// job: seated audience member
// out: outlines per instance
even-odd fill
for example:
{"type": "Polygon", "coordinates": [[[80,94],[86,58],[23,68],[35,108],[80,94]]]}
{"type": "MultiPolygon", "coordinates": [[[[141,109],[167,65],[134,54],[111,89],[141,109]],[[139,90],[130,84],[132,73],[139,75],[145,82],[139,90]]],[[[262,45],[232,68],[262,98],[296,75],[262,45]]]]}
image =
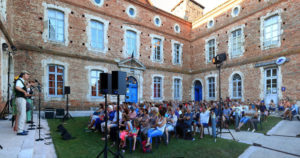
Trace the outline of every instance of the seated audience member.
{"type": "Polygon", "coordinates": [[[258,122],[260,121],[259,118],[260,117],[258,111],[257,107],[254,108],[253,117],[249,120],[251,121],[251,125],[254,126],[254,130],[253,128],[252,132],[256,132],[254,131],[258,130],[257,127],[258,122]]]}
{"type": "MultiPolygon", "coordinates": [[[[114,106],[110,105],[106,108],[108,108],[107,111],[107,112],[109,115],[108,122],[107,120],[107,125],[108,127],[111,123],[113,121],[115,112],[113,111],[113,107],[114,106]]],[[[101,122],[101,131],[104,132],[105,132],[105,120],[102,124],[101,122]]],[[[104,138],[101,139],[104,140],[105,140],[105,136],[104,138]]],[[[105,117],[104,119],[106,119],[105,117]]],[[[108,134],[107,136],[109,136],[108,134]]]]}
{"type": "Polygon", "coordinates": [[[285,100],[284,103],[284,107],[285,109],[283,113],[283,117],[284,119],[289,118],[291,111],[291,105],[289,101],[287,100],[285,100]]]}
{"type": "Polygon", "coordinates": [[[148,112],[148,110],[146,109],[142,109],[140,110],[141,114],[140,117],[138,119],[140,122],[140,126],[142,134],[146,135],[148,130],[149,128],[150,130],[150,124],[149,122],[150,118],[148,112]]]}
{"type": "Polygon", "coordinates": [[[278,111],[284,111],[285,107],[284,109],[284,101],[285,100],[281,99],[278,106],[278,111]]]}
{"type": "MultiPolygon", "coordinates": [[[[249,106],[247,111],[246,109],[244,112],[244,114],[240,121],[239,125],[236,129],[236,131],[240,131],[240,129],[244,124],[248,123],[248,122],[254,115],[256,113],[255,110],[253,110],[251,106],[249,106]]],[[[254,124],[253,126],[252,122],[250,122],[252,126],[253,130],[254,128],[254,124]]]]}
{"type": "Polygon", "coordinates": [[[261,101],[259,107],[260,113],[261,111],[261,117],[262,115],[264,120],[267,119],[268,113],[267,109],[264,103],[264,101],[261,101]]]}
{"type": "Polygon", "coordinates": [[[137,114],[135,109],[132,105],[130,108],[129,114],[128,115],[130,120],[134,120],[137,116],[137,114]]]}
{"type": "Polygon", "coordinates": [[[230,119],[231,111],[229,107],[227,106],[229,105],[225,105],[225,107],[223,111],[223,119],[222,117],[223,121],[223,126],[225,126],[225,128],[228,128],[229,123],[230,119]]]}
{"type": "Polygon", "coordinates": [[[207,110],[205,106],[204,106],[200,114],[200,139],[202,139],[204,134],[204,127],[207,127],[209,122],[210,112],[208,109],[207,110]]]}
{"type": "Polygon", "coordinates": [[[175,113],[175,110],[172,108],[169,115],[168,115],[166,127],[165,131],[166,135],[167,144],[168,144],[169,136],[169,132],[174,131],[177,121],[177,117],[175,113]]]}
{"type": "Polygon", "coordinates": [[[175,129],[176,127],[176,134],[181,137],[182,136],[183,136],[184,121],[184,115],[186,112],[184,109],[181,115],[179,115],[179,117],[177,119],[177,123],[175,129]]]}
{"type": "Polygon", "coordinates": [[[200,128],[200,108],[198,107],[196,107],[194,111],[196,111],[194,113],[192,125],[193,125],[193,135],[195,135],[196,129],[197,127],[200,128]]]}
{"type": "Polygon", "coordinates": [[[299,110],[297,105],[295,100],[294,102],[289,109],[289,111],[287,115],[290,121],[291,120],[292,121],[294,115],[298,114],[298,110],[299,110]]]}
{"type": "Polygon", "coordinates": [[[270,111],[275,112],[276,110],[276,106],[273,100],[271,100],[269,104],[269,109],[270,111]]]}
{"type": "Polygon", "coordinates": [[[131,121],[128,116],[129,115],[124,115],[124,122],[125,120],[124,124],[121,125],[124,126],[125,126],[125,130],[120,131],[120,140],[121,138],[120,146],[121,148],[125,148],[126,144],[126,138],[131,130],[133,130],[133,127],[131,121]]]}
{"type": "Polygon", "coordinates": [[[131,127],[133,127],[131,131],[130,131],[128,135],[129,137],[133,137],[134,142],[133,143],[133,149],[131,150],[135,151],[136,145],[136,141],[138,133],[140,129],[140,125],[138,120],[136,119],[135,118],[133,126],[131,127]]]}
{"type": "Polygon", "coordinates": [[[164,132],[166,124],[166,118],[164,117],[166,112],[167,111],[163,108],[159,110],[158,120],[157,118],[156,123],[154,127],[154,128],[149,129],[148,131],[147,138],[148,136],[147,141],[146,147],[147,146],[151,146],[152,142],[152,138],[158,136],[162,136],[164,132]]]}
{"type": "Polygon", "coordinates": [[[103,122],[104,112],[104,105],[102,104],[101,103],[99,109],[96,110],[90,117],[90,124],[88,125],[88,129],[94,129],[101,130],[99,129],[95,128],[103,122]]]}
{"type": "Polygon", "coordinates": [[[193,116],[194,114],[192,113],[190,108],[187,108],[186,113],[185,113],[183,118],[184,122],[184,125],[182,131],[183,129],[183,134],[184,136],[186,132],[190,129],[191,129],[192,122],[193,120],[193,116]]]}

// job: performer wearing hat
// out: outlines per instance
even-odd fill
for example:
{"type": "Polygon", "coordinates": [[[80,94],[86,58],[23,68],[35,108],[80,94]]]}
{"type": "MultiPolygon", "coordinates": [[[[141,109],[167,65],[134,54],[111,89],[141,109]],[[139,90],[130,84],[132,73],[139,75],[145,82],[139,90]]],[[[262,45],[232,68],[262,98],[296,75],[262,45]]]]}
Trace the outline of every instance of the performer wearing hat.
{"type": "Polygon", "coordinates": [[[29,134],[23,129],[25,129],[26,115],[26,97],[31,96],[27,93],[27,89],[24,82],[29,79],[30,75],[28,71],[23,70],[19,76],[19,79],[17,79],[15,87],[16,98],[17,112],[18,117],[17,124],[18,124],[17,129],[17,135],[25,135],[29,134]]]}

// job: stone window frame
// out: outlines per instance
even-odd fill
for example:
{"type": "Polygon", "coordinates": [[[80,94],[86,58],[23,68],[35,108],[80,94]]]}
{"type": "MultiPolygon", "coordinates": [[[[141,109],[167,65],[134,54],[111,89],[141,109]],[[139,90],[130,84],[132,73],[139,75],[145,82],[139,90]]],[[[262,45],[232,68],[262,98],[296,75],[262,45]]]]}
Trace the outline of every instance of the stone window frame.
{"type": "Polygon", "coordinates": [[[205,85],[206,89],[205,87],[206,95],[205,93],[206,100],[217,100],[217,95],[218,97],[217,91],[217,87],[218,87],[217,83],[218,83],[217,81],[218,77],[217,79],[218,75],[216,74],[211,74],[206,76],[205,77],[205,85]],[[215,79],[215,85],[214,83],[215,87],[215,97],[209,97],[209,84],[208,80],[211,76],[212,77],[215,79]]]}
{"type": "Polygon", "coordinates": [[[175,25],[174,23],[174,32],[176,33],[180,33],[181,31],[180,25],[176,23],[175,25]],[[178,27],[178,30],[176,30],[176,27],[178,27]]]}
{"type": "Polygon", "coordinates": [[[172,61],[173,65],[178,65],[182,66],[182,58],[183,44],[177,41],[173,40],[171,40],[172,48],[172,61]],[[175,44],[179,44],[180,45],[179,54],[179,63],[176,63],[175,60],[175,56],[176,58],[175,53],[175,44]]]}
{"type": "Polygon", "coordinates": [[[156,15],[155,17],[154,15],[153,21],[155,25],[155,26],[160,27],[162,25],[162,21],[160,17],[161,16],[156,15]],[[158,17],[159,21],[159,24],[156,24],[156,20],[158,17]]]}
{"type": "Polygon", "coordinates": [[[208,29],[214,27],[215,23],[215,20],[212,18],[213,19],[209,19],[207,23],[207,27],[208,29]],[[212,20],[212,25],[210,27],[210,23],[212,20]]]}
{"type": "Polygon", "coordinates": [[[105,0],[101,0],[100,4],[98,4],[94,1],[96,0],[91,0],[93,4],[99,7],[102,7],[104,3],[105,0]]]}
{"type": "Polygon", "coordinates": [[[281,38],[283,33],[282,24],[282,19],[281,17],[282,9],[279,9],[272,12],[269,12],[265,15],[260,17],[260,44],[261,50],[265,50],[273,48],[279,48],[281,45],[281,38]],[[279,39],[277,44],[276,45],[266,46],[265,48],[264,43],[264,21],[269,18],[273,16],[276,16],[274,15],[278,15],[278,29],[280,36],[279,34],[279,39]]]}
{"type": "Polygon", "coordinates": [[[241,6],[240,5],[236,5],[238,6],[233,7],[231,13],[232,18],[233,17],[236,17],[240,14],[241,10],[241,6]],[[238,9],[238,13],[236,14],[235,15],[234,11],[237,7],[238,9]]]}
{"type": "Polygon", "coordinates": [[[6,1],[8,0],[1,0],[0,5],[0,14],[1,16],[0,17],[2,21],[6,21],[7,11],[6,10],[7,4],[6,6],[7,2],[6,1]]]}
{"type": "Polygon", "coordinates": [[[44,86],[43,95],[44,95],[44,99],[46,102],[51,101],[64,101],[64,95],[62,96],[49,96],[48,91],[49,84],[48,75],[48,66],[51,65],[60,65],[64,67],[64,86],[69,86],[68,75],[69,65],[70,64],[64,61],[57,60],[50,58],[46,59],[43,59],[41,62],[42,66],[44,70],[44,74],[42,78],[42,82],[44,86]]]}
{"type": "Polygon", "coordinates": [[[151,89],[152,89],[151,100],[159,102],[162,102],[164,99],[164,76],[160,74],[153,74],[151,78],[152,78],[151,89]],[[156,77],[160,77],[161,79],[161,89],[160,94],[161,92],[161,97],[159,98],[154,98],[154,78],[156,77]]]}
{"type": "Polygon", "coordinates": [[[68,18],[71,11],[69,8],[62,7],[54,4],[50,4],[43,2],[42,4],[44,8],[44,27],[42,36],[45,43],[46,42],[57,44],[62,44],[66,46],[68,46],[69,42],[68,37],[69,20],[68,18]],[[49,40],[49,27],[48,20],[49,22],[48,13],[48,9],[54,9],[60,11],[64,13],[64,42],[60,42],[51,40],[49,40]]]}
{"type": "Polygon", "coordinates": [[[244,24],[239,26],[234,27],[228,31],[228,40],[229,38],[228,43],[228,53],[229,59],[236,58],[243,56],[243,55],[245,51],[245,41],[244,30],[245,26],[244,24]],[[242,43],[241,47],[241,51],[239,55],[233,56],[232,53],[232,32],[236,31],[236,30],[240,29],[241,29],[241,43],[242,43]]]}
{"type": "Polygon", "coordinates": [[[215,57],[217,54],[218,50],[218,46],[217,37],[216,36],[212,36],[210,37],[205,40],[205,60],[206,64],[211,63],[212,63],[212,60],[209,60],[209,44],[208,43],[209,41],[214,39],[215,41],[215,57]]]}
{"type": "Polygon", "coordinates": [[[132,5],[129,5],[126,10],[127,15],[132,18],[135,18],[136,17],[138,13],[136,7],[132,5]],[[131,15],[130,13],[130,9],[133,9],[134,11],[134,15],[131,15]]]}
{"type": "Polygon", "coordinates": [[[183,80],[181,76],[173,76],[173,80],[171,81],[173,81],[172,86],[172,97],[173,99],[178,101],[182,101],[182,88],[183,90],[182,84],[183,80]],[[179,97],[177,98],[175,98],[175,80],[178,79],[179,79],[180,83],[179,84],[179,97]]]}
{"type": "Polygon", "coordinates": [[[96,53],[100,52],[101,53],[106,54],[108,50],[108,33],[109,21],[100,17],[94,16],[95,15],[85,14],[86,20],[86,26],[87,38],[87,42],[86,46],[88,50],[96,53]],[[93,20],[102,23],[103,23],[103,32],[104,38],[103,44],[104,48],[103,50],[95,48],[94,49],[91,45],[92,36],[91,38],[91,21],[93,20]]]}
{"type": "Polygon", "coordinates": [[[244,91],[245,93],[244,88],[244,74],[240,71],[235,71],[233,72],[232,72],[228,79],[229,86],[228,91],[229,97],[232,99],[242,99],[240,100],[244,101],[244,91]],[[241,78],[241,85],[242,83],[241,87],[242,85],[241,94],[243,96],[239,97],[233,97],[233,78],[235,74],[238,74],[241,78]]]}
{"type": "Polygon", "coordinates": [[[123,57],[126,58],[133,56],[131,55],[133,54],[128,54],[127,51],[126,43],[127,45],[126,33],[127,31],[131,31],[136,32],[137,38],[136,37],[137,42],[136,43],[136,47],[137,51],[135,56],[134,57],[134,58],[139,59],[140,53],[140,37],[141,31],[140,31],[135,28],[124,25],[122,26],[124,31],[123,37],[124,41],[124,43],[122,53],[123,51],[123,57]]]}
{"type": "Polygon", "coordinates": [[[164,63],[164,39],[166,39],[162,36],[156,35],[154,34],[150,34],[151,40],[151,61],[153,62],[160,63],[160,64],[164,63]],[[160,53],[161,58],[160,60],[156,60],[154,59],[155,55],[154,46],[154,38],[160,39],[161,41],[161,45],[160,52],[161,54],[160,53]]]}
{"type": "Polygon", "coordinates": [[[91,83],[91,72],[92,70],[96,70],[103,71],[105,73],[109,72],[108,71],[108,69],[100,65],[94,66],[95,65],[91,65],[89,66],[85,66],[85,67],[87,74],[87,78],[86,78],[88,82],[89,87],[88,88],[88,92],[86,96],[87,100],[92,102],[96,102],[101,101],[99,102],[105,101],[105,98],[100,96],[101,97],[96,96],[92,96],[91,93],[91,88],[92,84],[91,83]]]}

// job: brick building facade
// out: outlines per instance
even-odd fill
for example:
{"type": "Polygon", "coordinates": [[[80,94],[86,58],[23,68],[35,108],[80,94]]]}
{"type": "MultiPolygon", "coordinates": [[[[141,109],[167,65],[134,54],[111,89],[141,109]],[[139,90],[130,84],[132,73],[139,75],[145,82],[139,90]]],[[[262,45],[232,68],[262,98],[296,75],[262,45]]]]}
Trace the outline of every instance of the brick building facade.
{"type": "MultiPolygon", "coordinates": [[[[187,101],[192,100],[218,100],[218,73],[214,65],[210,62],[212,56],[223,52],[227,52],[227,60],[224,64],[221,71],[221,83],[222,95],[241,100],[254,99],[278,100],[286,96],[294,100],[300,100],[300,74],[299,19],[299,2],[295,0],[230,0],[204,15],[200,4],[197,12],[187,12],[191,14],[201,14],[198,18],[190,14],[192,22],[187,21],[152,6],[149,0],[57,0],[43,0],[17,1],[1,0],[1,29],[0,36],[1,42],[16,46],[18,50],[13,57],[12,68],[12,76],[17,75],[24,69],[31,71],[31,78],[39,80],[42,84],[42,102],[43,106],[59,107],[65,104],[63,86],[71,86],[70,104],[72,109],[86,109],[90,106],[94,106],[104,100],[99,91],[97,80],[100,72],[110,72],[114,70],[126,71],[129,78],[128,91],[128,99],[135,102],[173,100],[187,101]],[[283,56],[288,60],[281,65],[275,64],[276,59],[283,56]]],[[[5,53],[1,48],[1,97],[5,100],[7,85],[7,65],[5,53]]],[[[195,8],[191,3],[184,3],[188,4],[186,9],[195,8]]],[[[113,96],[108,96],[111,102],[117,99],[113,96]]],[[[122,95],[121,100],[126,100],[122,95]]]]}

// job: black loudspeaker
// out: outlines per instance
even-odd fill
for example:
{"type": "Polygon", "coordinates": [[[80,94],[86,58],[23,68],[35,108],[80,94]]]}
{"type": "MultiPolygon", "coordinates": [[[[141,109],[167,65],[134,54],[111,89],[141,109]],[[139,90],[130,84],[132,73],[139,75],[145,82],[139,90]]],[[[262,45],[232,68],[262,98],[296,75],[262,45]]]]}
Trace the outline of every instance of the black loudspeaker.
{"type": "Polygon", "coordinates": [[[118,71],[112,71],[112,94],[114,94],[125,95],[126,93],[126,80],[127,74],[126,72],[118,71]]]}
{"type": "Polygon", "coordinates": [[[100,93],[103,94],[111,94],[111,81],[112,75],[107,73],[100,73],[100,93]]]}
{"type": "Polygon", "coordinates": [[[65,94],[70,94],[70,86],[65,86],[64,88],[65,94]]]}
{"type": "Polygon", "coordinates": [[[54,119],[54,113],[55,109],[53,108],[45,108],[45,118],[48,119],[54,119]]]}
{"type": "Polygon", "coordinates": [[[56,109],[56,113],[55,117],[58,118],[63,118],[65,114],[64,109],[56,109]]]}

